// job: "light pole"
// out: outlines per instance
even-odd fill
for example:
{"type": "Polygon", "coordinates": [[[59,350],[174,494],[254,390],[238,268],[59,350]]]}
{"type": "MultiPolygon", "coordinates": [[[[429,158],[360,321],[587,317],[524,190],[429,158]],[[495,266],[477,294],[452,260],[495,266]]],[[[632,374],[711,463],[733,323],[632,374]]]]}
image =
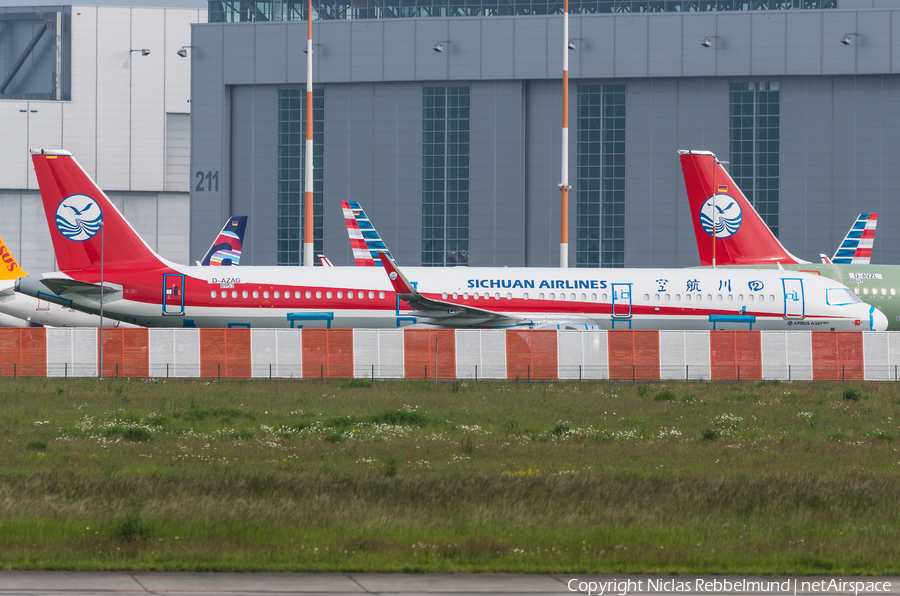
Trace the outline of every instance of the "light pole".
{"type": "Polygon", "coordinates": [[[717,188],[716,184],[717,158],[713,156],[713,178],[712,192],[713,190],[712,215],[713,240],[712,247],[712,266],[714,270],[716,267],[716,201],[717,188]]]}
{"type": "Polygon", "coordinates": [[[575,46],[569,38],[568,0],[564,0],[563,39],[563,84],[562,139],[561,182],[558,186],[561,192],[561,225],[560,248],[560,268],[568,268],[568,192],[571,188],[568,183],[568,133],[569,61],[568,52],[575,46]]]}
{"type": "Polygon", "coordinates": [[[718,188],[716,180],[716,175],[719,164],[731,164],[727,161],[719,161],[717,157],[713,154],[713,184],[712,207],[713,205],[712,214],[713,239],[712,252],[712,267],[716,269],[716,242],[715,244],[716,236],[716,196],[718,193],[718,188]]]}
{"type": "Polygon", "coordinates": [[[303,244],[303,266],[311,267],[315,264],[313,260],[314,244],[314,229],[313,225],[314,211],[313,154],[313,76],[312,71],[313,65],[312,20],[312,0],[309,0],[307,7],[308,27],[307,52],[307,80],[306,89],[307,107],[306,112],[305,165],[304,219],[302,240],[303,244]]]}
{"type": "Polygon", "coordinates": [[[101,218],[100,225],[101,247],[100,276],[100,319],[99,336],[100,340],[99,353],[99,379],[103,381],[103,309],[104,287],[104,223],[101,218]]]}

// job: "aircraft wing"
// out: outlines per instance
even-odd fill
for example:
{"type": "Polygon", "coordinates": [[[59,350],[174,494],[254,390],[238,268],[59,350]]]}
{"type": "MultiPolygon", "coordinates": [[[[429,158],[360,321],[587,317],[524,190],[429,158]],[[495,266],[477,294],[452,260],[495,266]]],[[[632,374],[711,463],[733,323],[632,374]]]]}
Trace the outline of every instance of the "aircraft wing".
{"type": "Polygon", "coordinates": [[[858,217],[834,255],[831,260],[834,264],[869,264],[871,257],[878,217],[878,213],[862,213],[858,217]]]}
{"type": "Polygon", "coordinates": [[[414,310],[414,315],[424,323],[453,327],[473,326],[477,325],[500,326],[532,325],[532,320],[512,316],[492,311],[428,298],[419,293],[413,284],[409,282],[391,258],[385,253],[381,253],[381,262],[388,276],[395,291],[400,299],[407,302],[414,310]]]}
{"type": "Polygon", "coordinates": [[[59,297],[64,298],[71,298],[74,296],[79,296],[99,303],[101,294],[105,303],[114,301],[120,299],[122,295],[122,288],[119,284],[105,283],[101,286],[100,284],[93,284],[70,279],[60,278],[49,278],[40,280],[42,284],[59,297]]]}

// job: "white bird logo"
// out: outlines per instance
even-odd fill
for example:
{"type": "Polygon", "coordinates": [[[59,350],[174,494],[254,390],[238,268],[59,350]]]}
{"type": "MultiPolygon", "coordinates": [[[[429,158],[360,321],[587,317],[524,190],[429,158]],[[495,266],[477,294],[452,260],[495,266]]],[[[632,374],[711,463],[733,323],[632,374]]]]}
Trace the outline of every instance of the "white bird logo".
{"type": "Polygon", "coordinates": [[[707,200],[701,208],[699,217],[702,228],[708,235],[713,236],[713,225],[715,225],[715,238],[726,238],[735,234],[741,226],[742,220],[742,212],[740,206],[734,198],[725,194],[718,194],[707,200]]]}
{"type": "Polygon", "coordinates": [[[65,198],[59,205],[56,211],[55,220],[58,231],[69,240],[80,242],[88,240],[95,236],[100,229],[103,216],[97,201],[86,195],[78,194],[65,198]]]}

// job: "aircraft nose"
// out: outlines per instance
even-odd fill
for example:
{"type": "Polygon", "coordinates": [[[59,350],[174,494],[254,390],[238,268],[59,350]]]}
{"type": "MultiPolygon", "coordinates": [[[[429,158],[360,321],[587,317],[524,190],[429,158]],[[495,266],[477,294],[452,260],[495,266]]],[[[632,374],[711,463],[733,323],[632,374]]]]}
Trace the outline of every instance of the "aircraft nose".
{"type": "Polygon", "coordinates": [[[888,328],[888,319],[881,311],[871,306],[870,305],[868,314],[869,316],[871,330],[876,331],[886,331],[888,328]]]}

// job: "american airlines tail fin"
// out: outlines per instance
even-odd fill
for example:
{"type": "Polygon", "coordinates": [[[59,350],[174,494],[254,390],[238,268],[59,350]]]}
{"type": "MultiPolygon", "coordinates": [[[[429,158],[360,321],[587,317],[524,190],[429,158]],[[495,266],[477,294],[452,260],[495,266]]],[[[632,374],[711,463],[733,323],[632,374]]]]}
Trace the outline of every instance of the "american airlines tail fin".
{"type": "Polygon", "coordinates": [[[727,172],[712,153],[707,151],[679,151],[681,162],[701,264],[705,266],[712,265],[715,254],[715,265],[790,264],[806,263],[787,251],[770,230],[727,172]]]}
{"type": "Polygon", "coordinates": [[[109,271],[117,269],[152,270],[166,266],[164,262],[140,237],[70,153],[63,150],[31,150],[32,158],[58,266],[61,272],[92,270],[99,271],[101,258],[101,241],[103,245],[104,268],[109,271]]]}
{"type": "Polygon", "coordinates": [[[225,225],[199,264],[203,266],[238,266],[242,251],[242,245],[248,216],[232,216],[225,225]]]}
{"type": "Polygon", "coordinates": [[[358,202],[341,201],[341,204],[356,266],[381,266],[380,253],[391,255],[377,231],[358,202]]]}
{"type": "Polygon", "coordinates": [[[858,217],[832,258],[831,262],[838,264],[870,264],[878,217],[878,213],[862,213],[858,217]]]}
{"type": "Polygon", "coordinates": [[[2,265],[0,269],[0,280],[14,280],[28,275],[18,264],[15,258],[1,237],[0,240],[0,261],[2,261],[2,265]]]}

